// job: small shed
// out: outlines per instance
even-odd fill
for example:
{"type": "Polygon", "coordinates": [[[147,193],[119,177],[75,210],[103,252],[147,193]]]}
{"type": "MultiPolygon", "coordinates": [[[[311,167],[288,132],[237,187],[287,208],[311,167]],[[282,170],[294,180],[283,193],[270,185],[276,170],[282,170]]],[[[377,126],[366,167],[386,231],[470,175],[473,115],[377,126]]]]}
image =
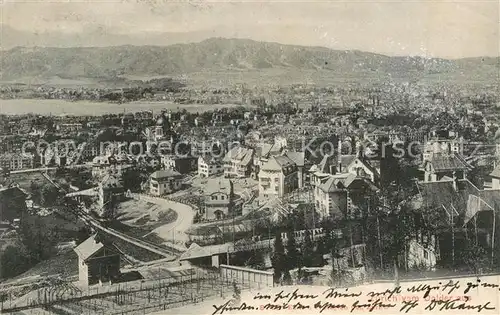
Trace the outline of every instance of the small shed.
{"type": "Polygon", "coordinates": [[[79,281],[82,286],[87,286],[107,282],[112,282],[118,279],[120,275],[120,256],[119,251],[115,246],[108,244],[104,244],[96,239],[96,235],[93,235],[76,247],[75,246],[74,250],[78,256],[79,276],[79,281]]]}

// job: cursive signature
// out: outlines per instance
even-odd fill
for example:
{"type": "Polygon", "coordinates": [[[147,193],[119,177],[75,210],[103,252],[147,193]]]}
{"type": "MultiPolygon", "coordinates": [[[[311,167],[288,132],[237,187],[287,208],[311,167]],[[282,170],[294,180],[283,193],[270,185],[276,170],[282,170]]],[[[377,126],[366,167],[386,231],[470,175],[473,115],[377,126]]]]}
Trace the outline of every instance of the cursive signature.
{"type": "Polygon", "coordinates": [[[478,313],[484,310],[494,310],[495,307],[490,306],[490,302],[483,304],[470,305],[466,303],[468,302],[457,303],[461,301],[459,298],[454,300],[434,300],[429,303],[425,308],[425,310],[431,311],[438,307],[439,311],[448,310],[477,310],[478,313]]]}

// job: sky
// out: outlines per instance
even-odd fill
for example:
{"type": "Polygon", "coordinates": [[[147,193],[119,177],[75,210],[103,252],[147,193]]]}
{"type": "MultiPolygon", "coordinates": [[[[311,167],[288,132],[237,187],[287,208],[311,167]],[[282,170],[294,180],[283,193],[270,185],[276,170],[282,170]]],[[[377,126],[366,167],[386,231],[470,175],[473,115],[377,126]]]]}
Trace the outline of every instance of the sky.
{"type": "Polygon", "coordinates": [[[79,45],[85,45],[88,34],[98,32],[102,38],[109,36],[124,36],[125,44],[138,44],[141,37],[166,33],[178,33],[188,41],[193,33],[207,37],[245,38],[289,44],[321,46],[337,49],[353,49],[393,55],[403,55],[451,58],[486,56],[499,56],[500,46],[499,41],[500,17],[498,0],[471,0],[467,1],[435,0],[382,0],[374,1],[362,0],[264,1],[146,0],[54,0],[46,1],[26,0],[0,0],[2,35],[7,38],[7,29],[16,30],[15,43],[21,46],[29,45],[28,37],[60,33],[65,36],[66,47],[72,36],[79,36],[79,45]]]}

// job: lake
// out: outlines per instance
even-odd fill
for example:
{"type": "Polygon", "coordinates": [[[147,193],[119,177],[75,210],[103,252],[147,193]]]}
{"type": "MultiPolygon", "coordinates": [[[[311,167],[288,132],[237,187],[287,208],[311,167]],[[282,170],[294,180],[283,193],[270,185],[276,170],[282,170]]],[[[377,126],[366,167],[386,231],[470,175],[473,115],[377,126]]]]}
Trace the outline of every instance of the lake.
{"type": "Polygon", "coordinates": [[[185,109],[190,112],[201,112],[221,108],[239,106],[232,104],[213,104],[209,105],[203,104],[178,104],[166,101],[150,102],[146,101],[142,101],[120,104],[103,102],[81,101],[52,100],[32,99],[9,99],[7,100],[0,100],[0,113],[10,115],[18,115],[31,113],[45,115],[92,115],[115,114],[127,112],[134,112],[151,110],[155,113],[159,112],[164,109],[177,110],[185,109]]]}

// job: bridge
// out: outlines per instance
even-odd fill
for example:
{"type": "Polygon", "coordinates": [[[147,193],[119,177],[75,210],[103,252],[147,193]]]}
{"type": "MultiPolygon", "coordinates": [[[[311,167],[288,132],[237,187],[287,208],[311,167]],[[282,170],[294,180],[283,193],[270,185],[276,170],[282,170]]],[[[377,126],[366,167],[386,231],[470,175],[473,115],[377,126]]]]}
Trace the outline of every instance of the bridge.
{"type": "MultiPolygon", "coordinates": [[[[239,241],[207,246],[200,246],[194,243],[179,258],[180,261],[186,261],[211,257],[212,259],[212,266],[217,267],[219,266],[219,256],[224,254],[227,255],[240,252],[255,251],[261,251],[265,253],[265,258],[270,259],[270,254],[274,249],[275,238],[263,239],[259,236],[248,239],[243,239],[239,241]]],[[[325,234],[322,228],[319,228],[310,230],[312,240],[316,240],[323,237],[325,234]]],[[[306,230],[294,231],[297,244],[304,243],[306,230]]],[[[281,237],[284,243],[288,240],[288,233],[282,233],[281,237]]],[[[341,230],[335,230],[335,233],[338,238],[342,238],[342,234],[341,230]]]]}
{"type": "Polygon", "coordinates": [[[90,167],[93,165],[87,164],[73,164],[75,165],[70,165],[62,167],[44,167],[28,169],[14,170],[9,170],[8,173],[10,175],[27,173],[44,172],[56,170],[60,168],[72,169],[75,168],[83,168],[90,167]]]}
{"type": "Polygon", "coordinates": [[[124,241],[144,249],[162,256],[166,258],[171,258],[171,260],[175,260],[182,252],[178,249],[167,245],[161,246],[130,236],[126,234],[113,229],[102,226],[99,221],[98,221],[89,215],[87,215],[83,218],[95,228],[103,232],[116,237],[124,241]]]}

